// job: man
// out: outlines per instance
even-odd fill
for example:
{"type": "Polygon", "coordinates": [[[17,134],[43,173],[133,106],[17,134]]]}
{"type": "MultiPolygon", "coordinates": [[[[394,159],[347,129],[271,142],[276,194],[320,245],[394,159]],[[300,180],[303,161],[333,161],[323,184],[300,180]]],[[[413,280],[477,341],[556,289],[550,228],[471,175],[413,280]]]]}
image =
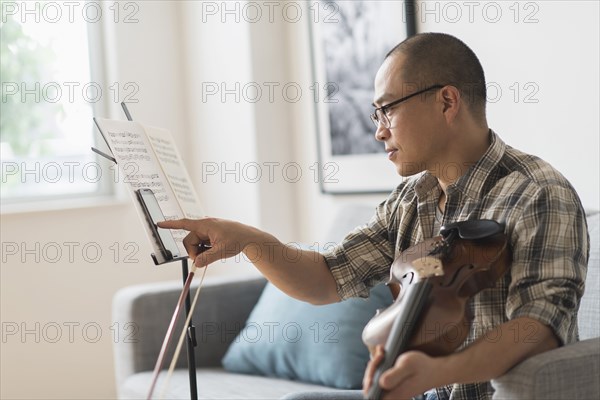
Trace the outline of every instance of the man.
{"type": "MultiPolygon", "coordinates": [[[[375,113],[371,116],[377,127],[375,138],[384,143],[388,156],[401,176],[417,175],[400,184],[376,210],[376,214],[368,224],[351,232],[338,246],[319,257],[309,251],[303,251],[299,262],[291,262],[283,256],[284,245],[267,233],[235,222],[214,219],[170,221],[159,225],[166,228],[182,228],[191,231],[184,243],[198,267],[233,254],[233,247],[243,252],[271,282],[292,296],[316,304],[335,302],[354,296],[367,296],[369,287],[387,279],[392,261],[404,249],[438,233],[441,225],[469,219],[492,219],[505,224],[513,256],[511,270],[493,287],[475,296],[469,304],[474,317],[471,331],[462,349],[448,356],[432,357],[418,351],[409,351],[398,357],[394,367],[381,375],[380,384],[387,392],[384,398],[410,398],[437,387],[427,395],[444,399],[490,399],[493,391],[489,382],[528,357],[577,340],[576,312],[583,290],[589,243],[584,213],[577,194],[565,178],[544,161],[509,147],[488,127],[485,114],[486,88],[483,70],[476,56],[464,43],[449,35],[428,33],[414,36],[397,45],[387,56],[375,78],[375,113]],[[209,240],[213,248],[199,255],[197,245],[209,240]]],[[[367,368],[364,381],[364,392],[371,386],[374,369],[383,357],[379,347],[367,368]]]]}

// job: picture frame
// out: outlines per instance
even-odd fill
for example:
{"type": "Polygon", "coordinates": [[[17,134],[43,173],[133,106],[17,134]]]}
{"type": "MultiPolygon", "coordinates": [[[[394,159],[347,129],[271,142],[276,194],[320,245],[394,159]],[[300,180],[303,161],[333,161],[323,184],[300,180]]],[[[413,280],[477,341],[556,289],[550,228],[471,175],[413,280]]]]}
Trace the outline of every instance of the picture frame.
{"type": "Polygon", "coordinates": [[[311,6],[315,18],[311,18],[309,29],[313,78],[319,167],[319,184],[322,193],[335,194],[390,193],[402,180],[395,168],[387,158],[383,143],[377,141],[374,136],[376,129],[371,120],[375,75],[386,55],[395,45],[416,33],[414,1],[380,1],[358,0],[352,1],[320,0],[311,6]],[[314,12],[317,5],[321,13],[314,12]]]}

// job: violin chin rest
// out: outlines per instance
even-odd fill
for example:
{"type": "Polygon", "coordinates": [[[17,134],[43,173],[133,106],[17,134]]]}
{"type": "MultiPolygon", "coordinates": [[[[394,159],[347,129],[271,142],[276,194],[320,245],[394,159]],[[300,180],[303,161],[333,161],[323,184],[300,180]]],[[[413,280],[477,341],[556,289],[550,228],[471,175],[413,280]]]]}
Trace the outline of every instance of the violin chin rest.
{"type": "Polygon", "coordinates": [[[441,227],[440,233],[445,239],[452,234],[458,233],[458,235],[461,239],[470,240],[475,240],[490,237],[503,232],[504,230],[504,225],[494,220],[484,219],[477,220],[468,220],[449,224],[441,227]]]}

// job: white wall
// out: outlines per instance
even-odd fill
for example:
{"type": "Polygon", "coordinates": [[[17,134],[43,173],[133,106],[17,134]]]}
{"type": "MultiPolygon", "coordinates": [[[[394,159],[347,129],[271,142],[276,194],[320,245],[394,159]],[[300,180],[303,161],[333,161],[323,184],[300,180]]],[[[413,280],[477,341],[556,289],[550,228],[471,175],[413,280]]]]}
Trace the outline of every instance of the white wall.
{"type": "MultiPolygon", "coordinates": [[[[262,227],[286,241],[299,240],[310,242],[319,239],[339,205],[349,202],[377,203],[386,196],[332,196],[321,194],[308,169],[317,160],[313,105],[309,95],[296,102],[282,100],[281,87],[290,82],[297,83],[308,94],[311,81],[306,17],[295,23],[285,22],[278,13],[271,24],[265,14],[259,23],[236,22],[230,15],[223,24],[218,16],[208,15],[200,2],[152,2],[140,2],[139,23],[130,25],[108,23],[117,57],[110,57],[110,80],[138,83],[140,103],[129,107],[137,120],[171,129],[186,161],[207,214],[236,219],[262,227]],[[233,100],[235,96],[202,96],[203,84],[223,84],[232,89],[238,81],[241,87],[254,82],[266,91],[265,81],[278,83],[273,103],[264,91],[262,101],[233,100]],[[236,173],[207,175],[207,169],[215,166],[233,169],[237,161],[242,166],[257,163],[264,174],[256,184],[243,179],[236,183],[236,173]],[[281,167],[296,161],[304,175],[296,184],[283,179],[281,167]],[[273,183],[268,181],[268,164],[274,167],[273,183]]],[[[148,246],[128,199],[99,206],[48,211],[2,215],[2,242],[24,243],[30,247],[56,242],[98,243],[104,253],[99,263],[88,262],[77,252],[73,261],[65,257],[53,264],[32,256],[8,258],[1,268],[1,321],[34,330],[37,322],[50,335],[54,323],[63,327],[63,338],[52,344],[42,336],[37,344],[34,334],[8,336],[2,343],[1,398],[111,398],[115,396],[111,349],[114,333],[110,321],[111,298],[118,288],[135,283],[180,278],[177,267],[152,267],[148,246]],[[129,241],[140,245],[132,263],[124,263],[125,251],[120,251],[115,264],[111,247],[115,243],[122,249],[129,241]],[[91,337],[98,326],[103,334],[95,344],[80,331],[86,323],[91,337]],[[75,322],[73,343],[68,340],[68,325],[75,322]]],[[[487,21],[476,7],[473,23],[466,16],[454,24],[455,15],[440,2],[427,2],[424,7],[434,11],[418,24],[421,31],[443,31],[457,35],[475,50],[483,64],[489,81],[498,83],[503,96],[489,107],[489,124],[510,144],[543,157],[560,169],[574,184],[587,207],[599,208],[598,48],[598,2],[535,2],[537,23],[527,24],[521,22],[535,8],[522,9],[516,24],[509,8],[514,2],[497,2],[507,17],[495,24],[487,21]],[[518,81],[522,94],[528,93],[522,86],[528,82],[536,83],[538,103],[515,102],[510,87],[518,81]]],[[[210,273],[249,272],[249,266],[217,265],[210,273]]],[[[112,117],[122,117],[116,106],[112,106],[112,117]]],[[[463,2],[456,2],[464,13],[469,12],[463,2]]],[[[491,8],[485,18],[494,19],[491,8]]]]}
{"type": "MultiPolygon", "coordinates": [[[[421,31],[441,31],[456,35],[466,41],[478,55],[484,67],[489,88],[488,97],[495,102],[488,104],[488,120],[491,128],[498,132],[508,144],[546,159],[572,182],[587,207],[599,208],[599,132],[599,62],[598,55],[599,41],[598,2],[578,1],[543,1],[539,2],[492,2],[493,6],[473,8],[473,23],[452,23],[458,17],[441,1],[427,7],[433,13],[422,15],[419,20],[421,31]],[[436,15],[447,16],[436,23],[436,15]]],[[[462,21],[469,21],[468,9],[461,6],[462,21]]]]}

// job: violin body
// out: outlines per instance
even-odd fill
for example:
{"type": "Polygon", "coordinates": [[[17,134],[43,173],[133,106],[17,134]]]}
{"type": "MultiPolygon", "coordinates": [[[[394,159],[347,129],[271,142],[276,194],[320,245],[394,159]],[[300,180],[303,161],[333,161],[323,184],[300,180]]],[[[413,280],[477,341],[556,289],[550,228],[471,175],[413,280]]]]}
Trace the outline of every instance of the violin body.
{"type": "Polygon", "coordinates": [[[487,288],[493,287],[510,265],[511,258],[507,239],[503,232],[503,226],[493,221],[484,220],[462,222],[441,230],[444,235],[428,239],[403,251],[392,264],[388,284],[395,299],[394,303],[386,309],[378,312],[363,329],[362,340],[372,353],[376,345],[385,345],[385,360],[376,373],[368,399],[378,399],[382,392],[376,388],[378,378],[385,369],[390,368],[401,353],[410,350],[418,350],[432,356],[440,356],[452,353],[463,343],[468,336],[472,319],[467,303],[474,295],[487,288]],[[487,229],[468,229],[483,221],[487,229]]]}

